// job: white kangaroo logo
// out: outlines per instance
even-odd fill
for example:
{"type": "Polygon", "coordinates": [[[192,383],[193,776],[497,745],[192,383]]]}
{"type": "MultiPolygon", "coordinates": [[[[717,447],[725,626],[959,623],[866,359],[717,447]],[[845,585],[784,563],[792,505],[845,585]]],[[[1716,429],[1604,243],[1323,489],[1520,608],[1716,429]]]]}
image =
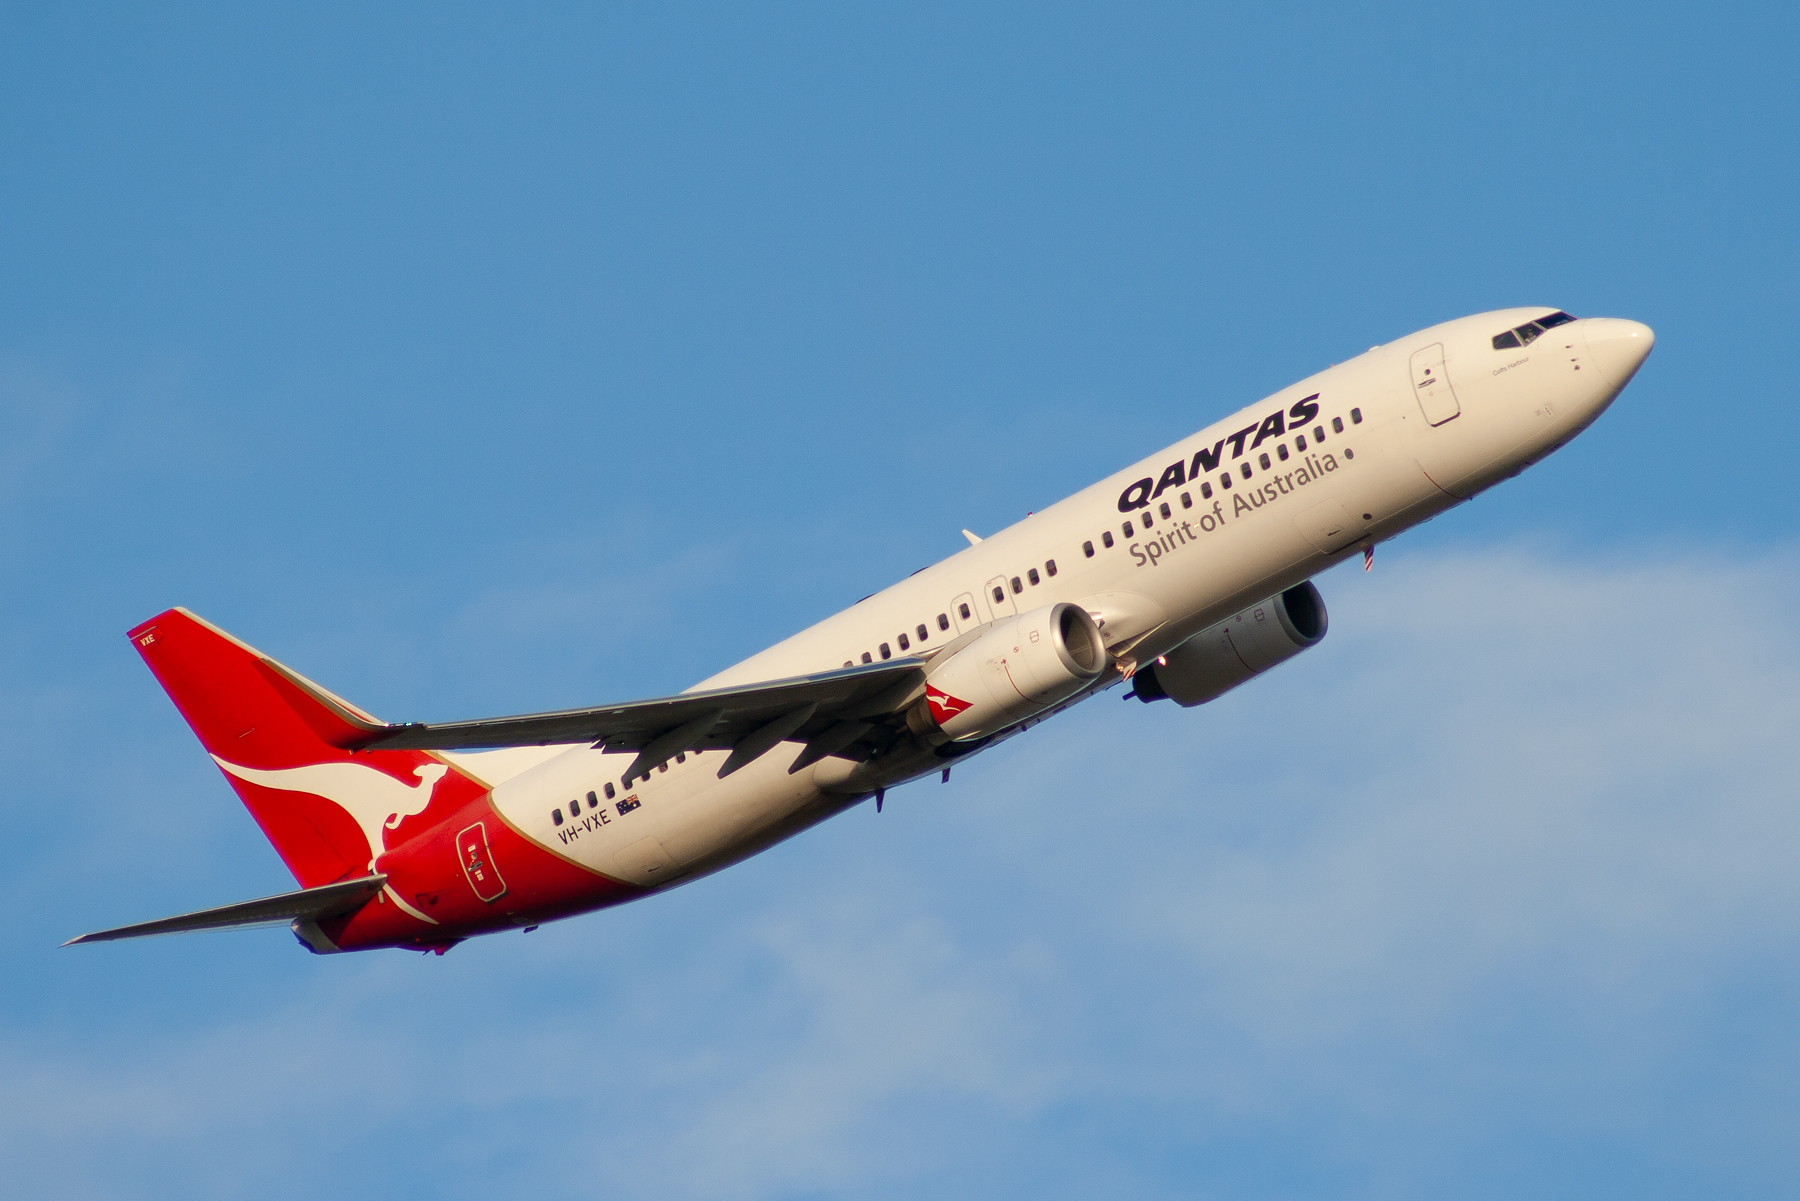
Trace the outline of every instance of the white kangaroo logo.
{"type": "Polygon", "coordinates": [[[212,755],[221,768],[235,777],[269,788],[320,796],[338,805],[358,823],[368,840],[372,861],[386,849],[382,831],[394,829],[404,817],[420,814],[428,805],[437,782],[450,771],[446,764],[432,762],[413,769],[421,783],[409,786],[369,765],[350,762],[331,762],[274,770],[256,769],[234,764],[212,755]]]}

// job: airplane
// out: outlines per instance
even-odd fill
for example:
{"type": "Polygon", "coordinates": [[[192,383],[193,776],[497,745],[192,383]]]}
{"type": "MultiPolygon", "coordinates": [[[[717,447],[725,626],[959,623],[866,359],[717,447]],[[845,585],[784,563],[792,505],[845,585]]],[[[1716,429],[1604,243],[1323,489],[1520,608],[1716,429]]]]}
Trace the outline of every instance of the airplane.
{"type": "Polygon", "coordinates": [[[1329,616],[1312,577],[1389,539],[1511,477],[1565,445],[1607,409],[1653,349],[1654,333],[1640,322],[1531,307],[1468,316],[1397,339],[1286,388],[985,539],[966,532],[968,547],[674,696],[537,714],[439,723],[386,723],[184,609],[170,609],[128,631],[132,643],[301,886],[297,891],[80,936],[65,945],[207,929],[284,924],[316,954],[392,947],[440,954],[471,936],[522,928],[632,901],[722,869],[862,802],[950,767],[1112,687],[1130,684],[1125,698],[1198,707],[1320,642],[1329,616]]]}

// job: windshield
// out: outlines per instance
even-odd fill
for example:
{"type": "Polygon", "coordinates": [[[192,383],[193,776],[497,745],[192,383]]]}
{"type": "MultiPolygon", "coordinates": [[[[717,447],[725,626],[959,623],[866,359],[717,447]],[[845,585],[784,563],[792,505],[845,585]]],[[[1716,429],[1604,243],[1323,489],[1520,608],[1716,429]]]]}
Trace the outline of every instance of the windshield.
{"type": "Polygon", "coordinates": [[[1576,318],[1564,311],[1558,311],[1493,337],[1492,345],[1495,350],[1520,347],[1529,344],[1548,329],[1574,321],[1576,318]]]}

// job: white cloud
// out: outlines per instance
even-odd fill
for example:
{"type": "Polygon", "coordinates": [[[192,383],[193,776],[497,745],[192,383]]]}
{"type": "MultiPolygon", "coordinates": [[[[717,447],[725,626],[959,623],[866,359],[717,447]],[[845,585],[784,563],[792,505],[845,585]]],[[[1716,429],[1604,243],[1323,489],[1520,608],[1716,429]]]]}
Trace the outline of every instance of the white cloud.
{"type": "MultiPolygon", "coordinates": [[[[300,961],[301,989],[234,990],[250,1009],[228,1016],[205,993],[144,1045],[111,1030],[86,1043],[15,1032],[6,1051],[4,1156],[20,1180],[85,1179],[92,1194],[213,1196],[279,1171],[275,1197],[350,1178],[446,1195],[735,1197],[952,1191],[1030,1179],[1034,1193],[1069,1196],[1129,1177],[1135,1192],[1190,1193],[1197,1178],[1239,1195],[1268,1185],[1233,1156],[1275,1155],[1299,1165],[1291,1192],[1470,1193],[1479,1164],[1550,1165],[1569,1143],[1604,1142],[1611,1178],[1630,1182],[1644,1165],[1756,1183],[1779,1174],[1800,1054],[1779,1002],[1800,933],[1800,799],[1787,746],[1800,718],[1794,561],[1667,556],[1653,564],[1573,562],[1518,548],[1460,557],[1383,560],[1325,581],[1334,629],[1324,646],[1217,704],[1193,712],[1103,698],[933,782],[895,792],[880,819],[863,808],[724,875],[639,906],[457,950],[443,960],[300,961]],[[125,1144],[158,1169],[167,1187],[142,1188],[94,1147],[125,1144]]],[[[227,950],[200,968],[229,972],[227,950]]]]}

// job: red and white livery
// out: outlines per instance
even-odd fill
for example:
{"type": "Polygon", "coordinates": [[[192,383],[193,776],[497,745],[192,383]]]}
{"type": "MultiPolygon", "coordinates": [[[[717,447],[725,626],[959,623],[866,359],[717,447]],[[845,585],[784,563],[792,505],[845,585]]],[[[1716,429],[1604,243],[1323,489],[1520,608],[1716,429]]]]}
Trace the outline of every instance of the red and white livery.
{"type": "Polygon", "coordinates": [[[1616,398],[1654,345],[1646,325],[1526,307],[1464,318],[1399,339],[1283,390],[996,534],[675,696],[550,713],[437,724],[387,724],[184,609],[167,610],[130,631],[131,641],[295,877],[296,892],[82,936],[73,943],[255,924],[286,924],[317,953],[390,947],[440,952],[473,935],[537,924],[621,903],[728,866],[874,795],[937,771],[1123,680],[1136,698],[1199,705],[1320,641],[1326,608],[1309,578],[1521,471],[1579,434],[1616,398]]]}

